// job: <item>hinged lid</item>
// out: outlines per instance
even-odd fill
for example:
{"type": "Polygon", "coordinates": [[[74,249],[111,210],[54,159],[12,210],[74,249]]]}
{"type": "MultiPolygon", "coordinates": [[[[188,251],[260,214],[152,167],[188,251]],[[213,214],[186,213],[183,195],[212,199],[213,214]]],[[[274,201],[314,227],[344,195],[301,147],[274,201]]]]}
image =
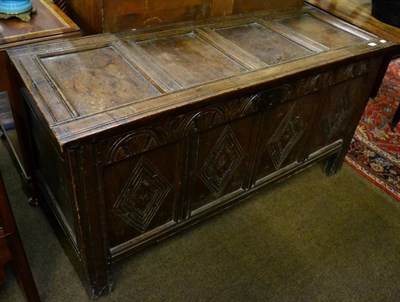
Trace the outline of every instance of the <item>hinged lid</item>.
{"type": "Polygon", "coordinates": [[[93,135],[116,126],[150,119],[156,116],[170,114],[172,110],[180,110],[188,106],[199,106],[202,102],[224,96],[243,88],[266,87],[284,79],[317,69],[322,69],[342,60],[352,60],[358,57],[373,56],[389,50],[395,45],[321,12],[310,9],[299,14],[270,19],[261,15],[231,18],[220,21],[143,31],[122,33],[114,35],[108,34],[10,50],[9,54],[33,98],[34,105],[53,133],[60,145],[93,135]]]}

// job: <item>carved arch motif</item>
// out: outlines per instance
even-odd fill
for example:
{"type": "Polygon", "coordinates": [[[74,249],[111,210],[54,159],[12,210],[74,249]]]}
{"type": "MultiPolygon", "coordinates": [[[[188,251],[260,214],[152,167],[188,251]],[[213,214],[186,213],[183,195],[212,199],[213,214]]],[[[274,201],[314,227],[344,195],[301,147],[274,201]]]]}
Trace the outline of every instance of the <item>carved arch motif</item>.
{"type": "Polygon", "coordinates": [[[202,130],[213,128],[224,123],[226,119],[226,117],[223,110],[217,107],[214,107],[207,110],[201,111],[194,114],[188,117],[182,124],[181,129],[181,133],[185,136],[192,134],[197,133],[202,130]]]}
{"type": "Polygon", "coordinates": [[[280,86],[265,90],[246,98],[243,98],[243,103],[240,110],[240,117],[242,117],[255,112],[260,111],[261,108],[268,109],[275,106],[288,101],[294,97],[293,90],[293,84],[286,84],[280,86]]]}
{"type": "Polygon", "coordinates": [[[107,159],[107,163],[111,163],[125,159],[130,157],[136,154],[142,153],[147,151],[161,146],[165,144],[165,140],[163,136],[153,130],[148,129],[144,129],[129,134],[117,140],[110,149],[108,153],[107,159]]]}

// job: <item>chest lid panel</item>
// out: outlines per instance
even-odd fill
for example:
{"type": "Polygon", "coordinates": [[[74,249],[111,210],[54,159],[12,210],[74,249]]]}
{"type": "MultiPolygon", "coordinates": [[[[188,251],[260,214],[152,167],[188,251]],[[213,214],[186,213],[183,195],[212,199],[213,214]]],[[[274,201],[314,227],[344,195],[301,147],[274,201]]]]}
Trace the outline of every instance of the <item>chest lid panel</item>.
{"type": "Polygon", "coordinates": [[[65,102],[69,106],[76,116],[83,116],[93,114],[145,98],[149,98],[161,94],[158,90],[131,65],[122,56],[114,47],[110,46],[86,50],[78,53],[69,53],[56,55],[49,57],[44,57],[40,59],[44,69],[48,74],[52,81],[63,95],[65,102]]]}
{"type": "Polygon", "coordinates": [[[328,64],[358,56],[373,55],[390,49],[394,44],[382,41],[377,37],[358,29],[335,18],[315,10],[306,9],[300,14],[271,18],[260,15],[250,15],[197,24],[183,24],[172,27],[129,32],[112,35],[108,34],[11,50],[9,54],[31,95],[35,106],[61,145],[125,123],[134,122],[152,115],[162,114],[212,98],[228,94],[243,88],[267,84],[308,70],[320,68],[328,64]]]}

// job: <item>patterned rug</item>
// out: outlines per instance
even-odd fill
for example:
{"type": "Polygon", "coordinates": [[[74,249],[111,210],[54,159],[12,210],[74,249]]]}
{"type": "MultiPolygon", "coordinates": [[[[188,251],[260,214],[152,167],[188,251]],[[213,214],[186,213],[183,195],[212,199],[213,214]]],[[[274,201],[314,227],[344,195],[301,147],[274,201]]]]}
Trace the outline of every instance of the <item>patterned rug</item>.
{"type": "Polygon", "coordinates": [[[395,129],[391,129],[390,122],[400,102],[400,58],[391,62],[384,78],[378,94],[375,98],[370,100],[360,121],[353,139],[348,153],[346,157],[346,162],[361,174],[400,201],[400,122],[395,129]]]}

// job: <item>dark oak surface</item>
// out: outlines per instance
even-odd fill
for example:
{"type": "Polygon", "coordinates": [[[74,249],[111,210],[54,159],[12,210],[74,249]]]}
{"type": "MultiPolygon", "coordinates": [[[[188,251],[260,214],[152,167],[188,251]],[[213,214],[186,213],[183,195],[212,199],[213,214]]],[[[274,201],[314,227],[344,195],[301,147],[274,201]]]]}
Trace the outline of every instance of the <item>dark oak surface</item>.
{"type": "Polygon", "coordinates": [[[57,218],[81,264],[84,282],[89,294],[94,297],[107,294],[112,286],[110,264],[146,246],[216,213],[256,192],[266,185],[285,178],[322,159],[327,159],[326,172],[331,175],[339,170],[379,70],[388,66],[385,57],[400,47],[317,10],[306,8],[295,13],[275,15],[257,13],[198,22],[182,23],[159,28],[93,36],[67,41],[33,45],[8,51],[23,88],[23,100],[18,104],[26,109],[26,136],[32,157],[35,182],[57,218]]]}
{"type": "Polygon", "coordinates": [[[8,51],[12,58],[36,103],[61,147],[66,143],[93,135],[119,124],[139,120],[171,108],[182,107],[195,101],[269,81],[274,81],[279,75],[290,76],[334,63],[338,60],[352,59],[363,54],[393,50],[395,45],[389,42],[382,43],[380,38],[352,27],[345,31],[333,26],[333,17],[316,11],[298,16],[271,20],[257,17],[249,17],[222,23],[182,26],[164,31],[147,30],[136,33],[107,34],[59,43],[42,45],[8,51]],[[234,50],[220,41],[230,42],[217,34],[219,30],[239,28],[238,33],[242,39],[248,38],[253,26],[260,26],[265,35],[259,35],[258,42],[251,51],[260,55],[247,54],[245,62],[236,60],[242,56],[234,50]],[[289,44],[293,50],[290,64],[284,64],[284,55],[289,44]],[[279,37],[269,49],[264,46],[278,32],[279,37]],[[270,65],[262,61],[263,57],[276,57],[270,65]],[[40,92],[34,84],[40,83],[40,92]]]}

